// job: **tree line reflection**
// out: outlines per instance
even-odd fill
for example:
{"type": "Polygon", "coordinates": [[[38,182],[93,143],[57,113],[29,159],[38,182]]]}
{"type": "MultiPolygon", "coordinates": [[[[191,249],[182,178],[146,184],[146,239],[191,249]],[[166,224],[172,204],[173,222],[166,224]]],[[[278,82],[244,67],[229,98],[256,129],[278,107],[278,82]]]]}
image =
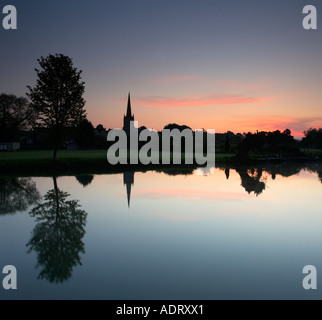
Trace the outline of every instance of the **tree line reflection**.
{"type": "MultiPolygon", "coordinates": [[[[42,199],[33,179],[29,177],[23,178],[0,178],[0,215],[8,215],[24,211],[33,206],[29,213],[35,220],[35,226],[31,233],[31,237],[26,246],[29,253],[35,252],[37,256],[36,268],[40,270],[38,277],[54,283],[64,282],[71,277],[74,268],[81,264],[81,255],[85,253],[85,245],[83,240],[87,221],[87,213],[81,207],[79,200],[70,199],[70,194],[60,189],[57,182],[57,178],[53,176],[53,188],[47,191],[42,199]]],[[[254,193],[257,197],[264,192],[266,187],[266,178],[263,172],[268,173],[274,179],[278,176],[289,177],[298,173],[302,170],[317,174],[319,180],[322,184],[322,166],[316,164],[308,165],[304,167],[296,164],[288,166],[278,165],[263,169],[242,167],[232,168],[230,166],[218,168],[224,172],[226,179],[230,178],[231,170],[237,172],[240,177],[241,185],[247,193],[254,193]]],[[[131,189],[134,184],[134,178],[135,172],[124,172],[123,177],[123,182],[126,187],[126,195],[128,207],[130,207],[131,189]]],[[[169,176],[182,175],[190,175],[194,173],[194,169],[176,170],[175,168],[161,171],[169,176]]],[[[80,175],[74,177],[84,187],[89,186],[94,179],[94,175],[80,175]]]]}
{"type": "MultiPolygon", "coordinates": [[[[261,168],[255,167],[251,168],[247,167],[237,167],[223,166],[218,168],[224,172],[226,179],[230,179],[230,172],[233,170],[239,174],[241,181],[241,185],[247,193],[253,193],[258,196],[264,192],[266,187],[266,177],[263,177],[263,173],[269,174],[274,181],[278,175],[284,177],[288,177],[299,174],[303,170],[317,174],[319,180],[322,184],[322,164],[311,163],[304,166],[297,164],[278,165],[265,168],[261,168]]],[[[33,179],[29,177],[0,177],[0,215],[8,215],[27,210],[31,206],[39,203],[41,197],[39,192],[33,179]]],[[[123,184],[125,185],[127,202],[130,208],[130,204],[132,187],[134,186],[134,179],[135,171],[123,172],[123,184]]],[[[164,169],[159,171],[170,176],[183,175],[190,175],[194,174],[195,168],[186,169],[164,169]]],[[[56,177],[53,177],[53,188],[54,192],[51,197],[56,196],[56,210],[64,208],[57,200],[59,198],[62,204],[69,195],[64,198],[57,185],[56,177]]],[[[94,175],[78,175],[74,178],[84,187],[89,186],[94,179],[94,175]]],[[[45,196],[44,199],[50,200],[50,198],[45,196]]]]}
{"type": "Polygon", "coordinates": [[[36,183],[29,177],[25,178],[10,178],[4,177],[0,179],[0,215],[14,214],[19,211],[24,211],[28,209],[33,204],[40,200],[40,194],[36,187],[36,183]]]}

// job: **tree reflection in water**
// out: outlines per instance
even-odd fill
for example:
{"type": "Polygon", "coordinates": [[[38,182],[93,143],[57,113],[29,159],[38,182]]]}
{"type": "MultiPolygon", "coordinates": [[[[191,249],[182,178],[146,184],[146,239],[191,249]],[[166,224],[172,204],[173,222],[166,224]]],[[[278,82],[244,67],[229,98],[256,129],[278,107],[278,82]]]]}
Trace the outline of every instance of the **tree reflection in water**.
{"type": "Polygon", "coordinates": [[[0,215],[13,214],[19,211],[23,211],[27,209],[31,205],[35,203],[40,200],[40,195],[35,183],[30,177],[22,178],[18,178],[14,177],[12,178],[0,178],[0,215]]]}
{"type": "Polygon", "coordinates": [[[322,171],[318,171],[317,174],[318,172],[318,177],[321,183],[322,183],[322,171]]]}
{"type": "Polygon", "coordinates": [[[56,177],[53,177],[54,189],[49,190],[44,197],[44,202],[36,206],[29,214],[36,219],[37,223],[33,230],[31,239],[27,244],[28,252],[35,251],[37,255],[38,262],[36,267],[41,269],[38,278],[57,283],[65,281],[71,277],[74,266],[81,265],[81,259],[80,254],[85,252],[84,247],[83,238],[85,234],[85,229],[87,214],[84,210],[80,210],[79,200],[66,200],[71,195],[58,189],[57,184],[56,177]]]}
{"type": "Polygon", "coordinates": [[[240,169],[236,169],[236,171],[240,176],[241,180],[241,184],[248,193],[254,192],[257,196],[261,194],[265,189],[266,185],[265,186],[265,182],[261,181],[262,175],[262,169],[252,169],[250,170],[244,169],[238,168],[240,169]]]}
{"type": "Polygon", "coordinates": [[[88,186],[92,181],[93,181],[94,177],[93,175],[77,175],[79,176],[75,176],[76,180],[84,187],[88,186]]]}

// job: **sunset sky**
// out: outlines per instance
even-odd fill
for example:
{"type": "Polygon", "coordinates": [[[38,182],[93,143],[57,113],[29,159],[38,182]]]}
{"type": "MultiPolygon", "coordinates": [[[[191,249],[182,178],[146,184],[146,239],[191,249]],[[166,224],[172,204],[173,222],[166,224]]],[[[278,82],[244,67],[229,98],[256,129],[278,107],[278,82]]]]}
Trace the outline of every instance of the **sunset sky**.
{"type": "Polygon", "coordinates": [[[121,127],[126,107],[127,93],[131,92],[132,110],[140,125],[159,130],[169,123],[185,124],[194,129],[214,129],[218,132],[232,131],[238,133],[259,130],[291,129],[293,135],[300,138],[309,127],[322,127],[322,24],[322,1],[292,0],[115,0],[32,0],[26,1],[0,0],[0,8],[7,4],[15,5],[18,12],[18,30],[4,30],[0,24],[1,68],[0,84],[1,92],[25,96],[27,84],[33,86],[36,81],[37,58],[58,52],[70,56],[77,68],[83,70],[83,79],[86,84],[85,98],[88,118],[95,126],[101,123],[107,128],[121,127]],[[303,7],[308,4],[315,5],[318,11],[318,30],[306,30],[302,27],[303,7]]]}

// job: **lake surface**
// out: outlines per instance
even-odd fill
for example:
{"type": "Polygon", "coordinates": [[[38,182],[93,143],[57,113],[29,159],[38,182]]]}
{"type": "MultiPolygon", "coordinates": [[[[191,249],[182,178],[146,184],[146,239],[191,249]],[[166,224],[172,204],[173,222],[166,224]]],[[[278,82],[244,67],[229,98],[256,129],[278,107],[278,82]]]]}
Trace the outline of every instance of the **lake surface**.
{"type": "Polygon", "coordinates": [[[198,175],[198,170],[183,172],[172,170],[165,172],[131,172],[120,174],[87,175],[81,176],[0,178],[0,270],[6,265],[14,265],[17,270],[17,290],[4,290],[1,285],[4,276],[0,272],[0,299],[198,299],[322,299],[321,275],[322,269],[322,166],[317,164],[310,164],[309,168],[283,164],[267,168],[217,168],[208,176],[198,175]],[[302,270],[305,265],[314,265],[317,269],[317,290],[305,290],[302,285],[303,276],[302,270]]]}

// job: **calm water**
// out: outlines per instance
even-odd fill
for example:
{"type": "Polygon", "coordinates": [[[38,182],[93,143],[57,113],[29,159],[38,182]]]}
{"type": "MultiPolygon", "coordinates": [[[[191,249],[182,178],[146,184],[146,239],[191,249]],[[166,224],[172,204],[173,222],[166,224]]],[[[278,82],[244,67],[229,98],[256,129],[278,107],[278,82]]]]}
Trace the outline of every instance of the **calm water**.
{"type": "Polygon", "coordinates": [[[56,177],[58,190],[54,188],[54,179],[49,177],[0,178],[0,269],[9,264],[14,265],[18,272],[17,290],[4,290],[1,285],[4,275],[0,274],[0,299],[250,299],[322,299],[322,293],[322,239],[322,167],[312,163],[309,168],[283,165],[267,169],[216,169],[212,175],[202,177],[195,171],[185,175],[175,171],[97,175],[56,177]],[[302,268],[310,264],[317,266],[318,290],[304,290],[302,286],[302,268]]]}

